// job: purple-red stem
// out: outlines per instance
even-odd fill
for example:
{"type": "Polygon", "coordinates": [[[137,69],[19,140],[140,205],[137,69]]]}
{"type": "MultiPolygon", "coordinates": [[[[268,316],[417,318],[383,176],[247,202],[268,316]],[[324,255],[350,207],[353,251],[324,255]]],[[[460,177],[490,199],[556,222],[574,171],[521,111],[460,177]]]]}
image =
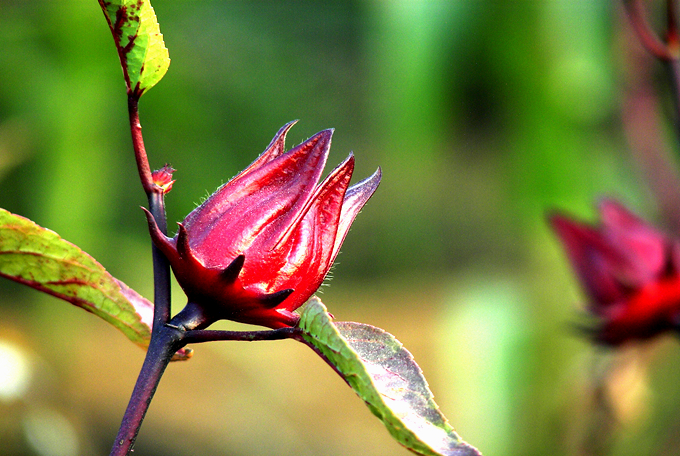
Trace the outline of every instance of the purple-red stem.
{"type": "Polygon", "coordinates": [[[109,456],[126,456],[131,452],[148,408],[163,374],[174,353],[183,346],[182,341],[183,332],[171,327],[162,325],[154,329],[144,362],[136,383],[118,433],[109,456]]]}
{"type": "MultiPolygon", "coordinates": [[[[142,186],[148,198],[149,210],[153,216],[157,225],[163,234],[167,234],[167,225],[164,201],[164,190],[154,183],[152,176],[144,143],[138,109],[138,98],[134,95],[128,95],[128,107],[131,133],[136,162],[142,186]]],[[[152,243],[152,252],[154,275],[154,318],[153,329],[168,322],[170,317],[170,306],[171,302],[170,291],[170,266],[164,255],[152,243]]]]}
{"type": "MultiPolygon", "coordinates": [[[[154,280],[154,316],[152,330],[152,337],[154,331],[170,320],[171,298],[171,275],[169,262],[162,252],[152,242],[152,253],[154,280]]],[[[149,195],[149,203],[150,211],[154,217],[159,228],[163,234],[167,234],[167,226],[163,192],[154,192],[149,195]]]]}
{"type": "Polygon", "coordinates": [[[174,353],[189,343],[196,343],[220,340],[249,341],[280,340],[290,338],[304,342],[299,328],[284,328],[276,330],[252,331],[226,331],[196,330],[186,331],[182,328],[190,323],[176,318],[172,321],[178,325],[164,324],[154,328],[144,362],[110,454],[110,456],[127,456],[132,450],[142,423],[161,378],[174,353]]]}
{"type": "MultiPolygon", "coordinates": [[[[174,353],[184,345],[180,343],[184,332],[165,326],[170,317],[170,266],[164,255],[152,243],[152,251],[154,278],[154,314],[151,338],[145,359],[122,421],[119,431],[111,451],[110,456],[127,456],[132,449],[142,423],[161,377],[174,353]]],[[[138,110],[138,98],[131,94],[128,98],[128,107],[131,133],[136,162],[141,182],[148,199],[150,211],[163,233],[167,233],[163,190],[153,183],[152,177],[144,144],[138,110]]]]}

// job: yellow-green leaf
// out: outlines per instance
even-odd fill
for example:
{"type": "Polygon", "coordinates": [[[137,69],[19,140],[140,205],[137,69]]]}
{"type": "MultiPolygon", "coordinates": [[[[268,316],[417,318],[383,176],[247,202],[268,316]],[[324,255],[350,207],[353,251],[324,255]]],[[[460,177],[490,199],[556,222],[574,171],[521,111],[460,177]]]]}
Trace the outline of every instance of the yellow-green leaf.
{"type": "Polygon", "coordinates": [[[325,360],[331,364],[361,399],[363,399],[373,414],[379,418],[398,442],[416,454],[432,456],[482,456],[479,452],[460,438],[440,411],[436,403],[421,370],[411,355],[395,337],[380,329],[369,325],[352,322],[333,322],[322,302],[314,296],[303,310],[299,326],[302,330],[305,341],[314,348],[325,360]]]}
{"type": "MultiPolygon", "coordinates": [[[[0,209],[0,276],[16,281],[69,302],[102,318],[124,333],[131,341],[144,348],[149,344],[153,314],[153,304],[109,274],[102,265],[76,246],[66,241],[53,231],[41,227],[28,219],[0,209]]],[[[191,355],[191,350],[185,349],[178,352],[173,359],[188,359],[191,355]]]]}
{"type": "Polygon", "coordinates": [[[101,6],[114,38],[115,45],[119,55],[128,92],[138,98],[150,88],[160,81],[167,71],[170,62],[169,54],[164,42],[154,10],[149,0],[98,0],[101,6]]]}

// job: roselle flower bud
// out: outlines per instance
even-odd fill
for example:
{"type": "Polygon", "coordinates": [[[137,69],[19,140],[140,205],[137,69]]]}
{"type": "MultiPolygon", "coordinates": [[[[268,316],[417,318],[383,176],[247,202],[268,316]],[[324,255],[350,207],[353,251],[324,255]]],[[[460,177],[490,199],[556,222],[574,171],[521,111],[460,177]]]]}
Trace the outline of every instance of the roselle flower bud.
{"type": "Polygon", "coordinates": [[[281,129],[264,152],[250,166],[219,189],[184,219],[176,236],[171,239],[162,234],[152,217],[147,213],[153,242],[167,257],[178,281],[192,305],[197,306],[208,316],[197,327],[204,327],[221,318],[275,328],[294,326],[300,317],[295,312],[322,284],[355,217],[376,189],[381,177],[379,168],[373,176],[348,188],[354,166],[352,154],[318,185],[330,148],[332,130],[322,131],[288,152],[284,151],[285,135],[292,126],[293,121],[281,129]]]}
{"type": "Polygon", "coordinates": [[[593,333],[595,340],[610,345],[618,345],[633,339],[647,339],[663,332],[678,328],[680,321],[680,246],[641,220],[617,202],[606,200],[600,205],[601,225],[594,226],[574,221],[563,215],[553,215],[549,220],[560,238],[590,300],[588,309],[602,321],[593,333]]]}
{"type": "Polygon", "coordinates": [[[163,194],[167,194],[171,190],[175,180],[171,179],[175,170],[169,165],[167,164],[160,169],[152,172],[152,182],[156,185],[163,190],[163,194]]]}

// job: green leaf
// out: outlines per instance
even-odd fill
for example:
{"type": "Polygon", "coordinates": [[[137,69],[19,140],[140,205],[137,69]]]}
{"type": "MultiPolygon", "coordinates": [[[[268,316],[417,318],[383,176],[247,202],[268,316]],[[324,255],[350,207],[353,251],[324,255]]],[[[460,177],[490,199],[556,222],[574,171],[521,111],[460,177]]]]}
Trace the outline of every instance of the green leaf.
{"type": "Polygon", "coordinates": [[[383,422],[392,436],[401,444],[416,454],[450,456],[480,456],[479,452],[460,438],[439,410],[421,370],[409,352],[391,334],[370,325],[352,322],[333,322],[322,302],[314,296],[302,312],[300,324],[305,341],[330,364],[365,402],[373,414],[383,422]]]}
{"type": "MultiPolygon", "coordinates": [[[[149,344],[153,314],[153,304],[109,274],[102,265],[76,246],[66,241],[54,232],[41,227],[30,220],[0,208],[0,275],[67,301],[100,317],[122,331],[131,341],[144,348],[149,344]]],[[[188,359],[191,355],[191,350],[182,350],[177,353],[173,359],[188,359]]]]}
{"type": "Polygon", "coordinates": [[[170,63],[168,50],[165,46],[158,22],[153,8],[148,0],[98,0],[101,6],[113,35],[114,41],[120,58],[128,93],[138,98],[150,88],[160,81],[167,71],[170,63]]]}

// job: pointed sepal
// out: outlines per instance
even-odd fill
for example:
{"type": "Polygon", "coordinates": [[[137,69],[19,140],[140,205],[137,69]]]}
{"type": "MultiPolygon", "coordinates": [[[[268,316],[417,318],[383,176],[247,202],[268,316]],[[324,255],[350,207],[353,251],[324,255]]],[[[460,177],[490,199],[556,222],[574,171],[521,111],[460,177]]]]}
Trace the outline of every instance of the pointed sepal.
{"type": "Polygon", "coordinates": [[[274,308],[278,306],[291,295],[294,291],[294,289],[290,288],[262,296],[261,295],[260,300],[262,304],[265,308],[274,308]]]}
{"type": "Polygon", "coordinates": [[[241,254],[236,257],[221,273],[222,280],[226,283],[231,283],[235,281],[238,277],[244,265],[245,261],[245,255],[241,254]]]}

